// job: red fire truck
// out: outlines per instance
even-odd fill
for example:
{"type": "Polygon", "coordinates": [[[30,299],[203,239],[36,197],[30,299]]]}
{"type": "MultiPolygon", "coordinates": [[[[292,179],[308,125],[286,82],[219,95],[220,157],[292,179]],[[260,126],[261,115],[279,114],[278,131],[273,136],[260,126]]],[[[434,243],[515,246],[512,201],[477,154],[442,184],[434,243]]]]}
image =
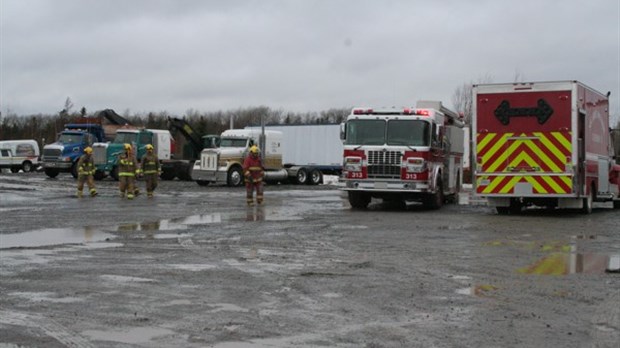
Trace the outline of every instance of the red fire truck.
{"type": "Polygon", "coordinates": [[[609,128],[609,95],[604,95],[577,81],[561,81],[557,82],[541,82],[473,85],[473,113],[472,132],[474,136],[472,151],[475,155],[474,190],[476,195],[487,199],[489,206],[496,207],[498,214],[519,213],[525,206],[538,206],[581,209],[586,215],[592,212],[592,202],[614,201],[614,207],[619,208],[620,166],[614,162],[615,155],[609,128]]]}
{"type": "Polygon", "coordinates": [[[433,101],[419,101],[415,107],[395,109],[354,108],[343,126],[341,137],[344,143],[344,156],[342,176],[351,206],[360,209],[366,208],[372,197],[398,202],[417,201],[432,209],[439,209],[447,198],[455,199],[462,184],[464,140],[463,124],[456,113],[442,106],[441,102],[433,101]]]}

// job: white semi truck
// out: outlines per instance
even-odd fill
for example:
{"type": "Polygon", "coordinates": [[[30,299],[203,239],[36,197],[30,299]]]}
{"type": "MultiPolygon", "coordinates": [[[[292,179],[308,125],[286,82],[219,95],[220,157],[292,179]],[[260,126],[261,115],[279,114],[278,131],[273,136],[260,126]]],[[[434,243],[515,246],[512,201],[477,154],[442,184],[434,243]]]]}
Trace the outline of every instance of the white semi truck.
{"type": "MultiPolygon", "coordinates": [[[[332,174],[339,175],[342,169],[342,160],[343,146],[339,137],[340,125],[334,124],[326,125],[289,125],[265,126],[265,144],[262,155],[265,167],[265,182],[291,182],[297,184],[305,184],[316,185],[322,182],[323,174],[332,174]]],[[[242,164],[250,146],[255,145],[259,146],[263,127],[247,127],[243,129],[233,129],[225,131],[221,135],[220,147],[215,149],[204,149],[201,153],[200,160],[195,162],[192,173],[192,178],[200,185],[207,185],[211,183],[224,183],[230,186],[239,186],[243,184],[242,164]]]]}

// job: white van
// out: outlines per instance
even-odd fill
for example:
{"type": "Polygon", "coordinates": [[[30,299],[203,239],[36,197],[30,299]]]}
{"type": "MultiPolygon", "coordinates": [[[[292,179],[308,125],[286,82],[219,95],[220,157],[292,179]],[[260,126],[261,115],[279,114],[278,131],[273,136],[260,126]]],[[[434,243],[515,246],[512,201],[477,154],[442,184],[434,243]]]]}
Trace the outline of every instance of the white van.
{"type": "Polygon", "coordinates": [[[40,164],[40,152],[38,144],[35,140],[8,140],[4,141],[0,141],[0,168],[9,168],[14,174],[20,170],[26,172],[34,171],[40,164]]]}

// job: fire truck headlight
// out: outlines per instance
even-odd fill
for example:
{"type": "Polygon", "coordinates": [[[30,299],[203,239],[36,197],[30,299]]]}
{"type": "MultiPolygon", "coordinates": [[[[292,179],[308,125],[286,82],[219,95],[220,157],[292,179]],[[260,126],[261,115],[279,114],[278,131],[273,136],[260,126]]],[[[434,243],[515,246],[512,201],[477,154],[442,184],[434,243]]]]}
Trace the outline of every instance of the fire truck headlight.
{"type": "Polygon", "coordinates": [[[408,158],[405,163],[406,171],[412,173],[417,173],[422,172],[426,169],[426,165],[424,159],[420,158],[408,158]]]}
{"type": "Polygon", "coordinates": [[[362,170],[362,161],[361,157],[346,157],[344,161],[344,169],[345,171],[358,172],[362,170]]]}

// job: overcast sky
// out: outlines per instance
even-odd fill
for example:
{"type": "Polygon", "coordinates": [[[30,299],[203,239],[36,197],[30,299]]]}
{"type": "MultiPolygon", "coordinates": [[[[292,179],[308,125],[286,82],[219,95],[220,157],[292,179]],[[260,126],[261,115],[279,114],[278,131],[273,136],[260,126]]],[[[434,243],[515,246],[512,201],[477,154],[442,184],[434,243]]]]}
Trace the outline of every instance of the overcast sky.
{"type": "Polygon", "coordinates": [[[513,82],[518,75],[522,81],[578,80],[602,92],[611,91],[613,115],[620,115],[620,0],[526,0],[510,1],[488,0],[393,0],[220,1],[196,0],[0,0],[0,109],[3,114],[53,114],[61,110],[69,96],[78,111],[83,105],[90,112],[111,107],[120,113],[168,112],[180,116],[190,109],[204,112],[263,105],[278,110],[301,112],[356,106],[407,106],[420,99],[443,100],[449,107],[456,87],[471,81],[513,82]]]}

